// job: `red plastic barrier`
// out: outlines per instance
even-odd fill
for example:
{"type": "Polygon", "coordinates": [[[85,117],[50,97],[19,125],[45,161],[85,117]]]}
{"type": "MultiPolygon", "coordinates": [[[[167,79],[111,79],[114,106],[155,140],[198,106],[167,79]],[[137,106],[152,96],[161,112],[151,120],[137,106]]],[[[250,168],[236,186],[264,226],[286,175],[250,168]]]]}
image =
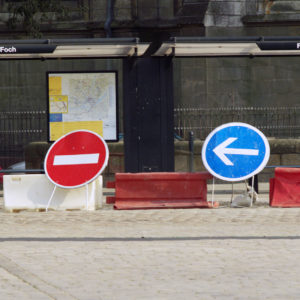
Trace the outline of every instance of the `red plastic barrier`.
{"type": "Polygon", "coordinates": [[[111,196],[107,196],[106,198],[106,202],[107,204],[111,204],[115,203],[115,197],[111,196]]]}
{"type": "Polygon", "coordinates": [[[106,184],[106,188],[115,188],[115,181],[108,181],[106,184]]]}
{"type": "Polygon", "coordinates": [[[270,206],[275,207],[300,207],[300,168],[275,168],[275,177],[270,180],[270,191],[269,195],[270,199],[270,206]]]}
{"type": "MultiPolygon", "coordinates": [[[[212,207],[211,203],[207,202],[207,180],[213,178],[208,172],[192,173],[160,172],[155,173],[119,173],[115,174],[115,209],[146,209],[169,208],[208,208],[212,207]]],[[[214,206],[215,207],[219,206],[216,202],[214,206]]],[[[112,199],[109,199],[111,204],[112,199]]]]}

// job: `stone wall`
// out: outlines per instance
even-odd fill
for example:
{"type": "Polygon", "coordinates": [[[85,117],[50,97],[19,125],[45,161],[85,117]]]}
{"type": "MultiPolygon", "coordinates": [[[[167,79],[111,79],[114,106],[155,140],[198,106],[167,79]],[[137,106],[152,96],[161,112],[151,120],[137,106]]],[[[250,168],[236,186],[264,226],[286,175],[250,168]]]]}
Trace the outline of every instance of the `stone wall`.
{"type": "MultiPolygon", "coordinates": [[[[268,180],[272,177],[274,173],[274,168],[270,166],[300,166],[300,140],[296,139],[270,139],[269,141],[271,153],[269,161],[266,168],[259,174],[259,181],[263,182],[268,180]]],[[[189,143],[186,141],[182,142],[175,142],[175,170],[179,172],[184,172],[189,171],[189,161],[191,156],[189,150],[189,143]]],[[[202,162],[201,152],[203,141],[195,141],[194,146],[194,171],[204,171],[205,168],[202,162]]]]}
{"type": "MultiPolygon", "coordinates": [[[[270,158],[267,166],[278,166],[282,165],[287,166],[300,166],[300,140],[296,139],[270,139],[269,141],[271,152],[270,158]]],[[[110,158],[108,166],[104,173],[104,178],[105,182],[114,179],[114,174],[118,172],[124,172],[124,146],[122,141],[117,143],[109,143],[110,158]]],[[[191,154],[189,151],[189,143],[186,141],[175,141],[175,172],[189,172],[191,154]]],[[[195,141],[194,146],[193,167],[195,172],[205,171],[205,168],[202,163],[201,152],[203,141],[195,141]]],[[[259,174],[259,182],[266,182],[274,175],[274,167],[266,168],[259,174]]]]}

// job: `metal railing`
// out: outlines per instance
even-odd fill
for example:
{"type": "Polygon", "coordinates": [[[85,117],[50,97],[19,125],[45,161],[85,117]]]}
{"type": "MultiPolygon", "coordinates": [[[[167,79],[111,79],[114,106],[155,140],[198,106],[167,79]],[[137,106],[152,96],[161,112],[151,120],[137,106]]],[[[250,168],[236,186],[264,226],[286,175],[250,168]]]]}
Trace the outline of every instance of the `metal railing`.
{"type": "MultiPolygon", "coordinates": [[[[235,107],[213,108],[204,108],[176,107],[174,110],[174,129],[177,136],[187,140],[189,139],[189,133],[193,131],[195,139],[199,139],[204,140],[210,132],[218,126],[230,122],[243,122],[254,126],[261,130],[267,137],[284,138],[300,138],[300,105],[293,107],[235,107]]],[[[47,141],[47,111],[28,111],[12,112],[0,112],[0,167],[5,169],[14,163],[25,159],[24,154],[25,147],[30,143],[36,141],[47,141]]]]}
{"type": "Polygon", "coordinates": [[[13,163],[24,160],[24,149],[30,142],[47,140],[47,116],[46,111],[12,111],[8,112],[0,112],[0,165],[2,168],[6,168],[13,163]]]}
{"type": "Polygon", "coordinates": [[[185,140],[188,140],[190,131],[194,131],[194,137],[198,139],[204,140],[211,131],[220,125],[231,122],[240,122],[247,123],[261,130],[267,137],[284,138],[296,138],[300,137],[300,106],[293,107],[235,107],[213,108],[202,108],[176,107],[174,110],[174,126],[175,134],[185,140]]]}

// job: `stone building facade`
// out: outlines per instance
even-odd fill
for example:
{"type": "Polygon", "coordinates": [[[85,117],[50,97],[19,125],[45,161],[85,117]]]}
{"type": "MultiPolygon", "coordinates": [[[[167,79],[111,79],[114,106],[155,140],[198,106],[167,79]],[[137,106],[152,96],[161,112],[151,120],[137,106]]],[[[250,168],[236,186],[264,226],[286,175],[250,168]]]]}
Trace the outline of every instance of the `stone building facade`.
{"type": "MultiPolygon", "coordinates": [[[[59,20],[55,13],[47,12],[48,19],[40,23],[40,29],[44,39],[61,38],[130,37],[139,37],[141,41],[152,42],[151,47],[156,48],[162,41],[166,41],[173,36],[217,37],[270,36],[300,36],[300,0],[289,1],[284,0],[147,0],[64,0],[60,1],[69,11],[68,20],[59,20]]],[[[265,128],[266,124],[259,123],[267,120],[268,124],[279,128],[267,134],[271,138],[298,138],[300,134],[300,119],[299,96],[300,90],[299,57],[276,58],[264,57],[252,59],[248,57],[238,58],[218,58],[177,58],[173,59],[174,69],[174,98],[175,108],[179,111],[210,111],[210,119],[206,119],[205,124],[189,123],[193,118],[200,120],[199,116],[187,113],[175,126],[184,128],[177,134],[182,138],[186,139],[189,129],[199,132],[212,129],[219,124],[211,122],[215,120],[219,122],[234,121],[239,117],[249,117],[249,122],[256,126],[265,128]],[[222,108],[246,110],[246,115],[230,113],[228,119],[218,119],[222,108]],[[253,112],[259,111],[258,118],[253,112]]],[[[37,61],[0,61],[0,67],[3,75],[0,79],[0,108],[2,112],[21,111],[47,111],[47,102],[45,88],[46,82],[45,71],[118,70],[119,88],[120,117],[122,118],[122,63],[117,60],[77,60],[37,61]]],[[[9,5],[21,1],[7,0],[0,0],[0,40],[27,38],[21,23],[15,29],[9,29],[6,24],[9,17],[9,5]]],[[[122,151],[118,148],[117,161],[111,170],[123,170],[122,151]]],[[[35,140],[45,140],[46,136],[42,133],[35,140]]],[[[195,137],[204,140],[206,133],[195,137]]],[[[178,171],[186,168],[177,163],[178,171]]],[[[296,163],[299,154],[293,153],[296,163]]],[[[40,14],[33,16],[39,21],[40,14]]],[[[122,133],[122,120],[119,128],[122,133]]]]}
{"type": "MultiPolygon", "coordinates": [[[[61,0],[60,3],[68,10],[69,14],[67,20],[58,20],[57,13],[47,12],[48,19],[40,23],[41,29],[45,37],[106,37],[105,26],[110,25],[112,37],[128,36],[137,36],[144,40],[152,41],[153,37],[162,35],[163,38],[170,36],[238,36],[261,35],[298,35],[300,14],[300,0],[229,0],[225,1],[215,0],[61,0]]],[[[19,26],[13,30],[8,30],[6,23],[9,18],[9,5],[23,2],[18,0],[0,0],[0,35],[2,39],[24,37],[23,28],[19,26]]],[[[35,18],[39,19],[40,14],[36,13],[35,18]]]]}

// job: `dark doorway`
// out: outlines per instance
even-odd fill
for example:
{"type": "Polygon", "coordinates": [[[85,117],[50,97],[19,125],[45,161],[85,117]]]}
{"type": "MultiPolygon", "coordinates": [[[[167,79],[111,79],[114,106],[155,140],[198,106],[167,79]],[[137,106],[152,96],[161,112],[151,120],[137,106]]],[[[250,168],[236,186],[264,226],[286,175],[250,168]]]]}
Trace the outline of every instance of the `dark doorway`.
{"type": "Polygon", "coordinates": [[[157,58],[147,57],[145,58],[132,58],[124,60],[123,75],[124,97],[124,132],[125,154],[125,172],[153,172],[174,171],[174,147],[173,116],[173,89],[172,66],[171,58],[157,58]]]}

